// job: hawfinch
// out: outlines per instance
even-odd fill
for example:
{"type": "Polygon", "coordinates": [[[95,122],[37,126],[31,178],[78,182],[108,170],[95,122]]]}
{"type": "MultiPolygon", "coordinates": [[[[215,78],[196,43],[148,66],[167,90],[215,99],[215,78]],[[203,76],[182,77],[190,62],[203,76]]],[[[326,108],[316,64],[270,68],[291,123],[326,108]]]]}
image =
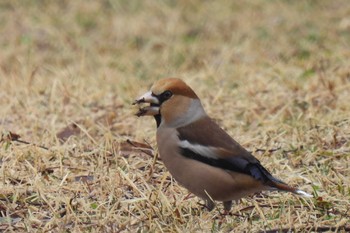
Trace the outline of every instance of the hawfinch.
{"type": "Polygon", "coordinates": [[[207,115],[197,95],[185,82],[177,78],[167,78],[156,81],[149,91],[136,100],[134,104],[150,103],[151,104],[140,109],[136,116],[144,116],[149,115],[155,118],[157,125],[157,143],[160,157],[171,174],[179,183],[191,192],[206,201],[206,207],[211,211],[215,205],[214,200],[223,202],[224,208],[228,212],[231,208],[233,200],[237,200],[247,195],[266,190],[286,191],[306,197],[311,197],[311,195],[288,185],[270,174],[254,156],[233,139],[207,115]]]}

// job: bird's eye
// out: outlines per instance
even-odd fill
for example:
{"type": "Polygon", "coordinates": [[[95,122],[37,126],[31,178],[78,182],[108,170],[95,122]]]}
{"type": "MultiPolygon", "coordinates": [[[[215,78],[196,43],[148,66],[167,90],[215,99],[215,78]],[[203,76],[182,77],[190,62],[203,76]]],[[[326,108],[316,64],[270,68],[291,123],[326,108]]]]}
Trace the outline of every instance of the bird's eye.
{"type": "Polygon", "coordinates": [[[162,93],[162,98],[165,100],[169,99],[173,94],[171,91],[168,90],[162,93]]]}

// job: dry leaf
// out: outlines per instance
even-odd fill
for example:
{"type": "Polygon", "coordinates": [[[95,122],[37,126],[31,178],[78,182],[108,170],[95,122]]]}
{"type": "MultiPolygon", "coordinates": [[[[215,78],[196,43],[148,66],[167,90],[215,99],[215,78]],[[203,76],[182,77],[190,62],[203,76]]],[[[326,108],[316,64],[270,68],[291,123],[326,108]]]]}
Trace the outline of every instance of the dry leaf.
{"type": "Polygon", "coordinates": [[[17,141],[20,137],[20,135],[15,133],[13,133],[9,131],[9,132],[2,133],[1,137],[0,142],[5,141],[17,141]]]}
{"type": "Polygon", "coordinates": [[[140,151],[152,157],[154,157],[153,151],[154,152],[153,148],[148,144],[143,143],[134,141],[132,141],[128,139],[128,140],[125,141],[120,143],[119,146],[119,150],[121,155],[124,156],[128,156],[131,152],[140,151]]]}
{"type": "Polygon", "coordinates": [[[81,131],[79,127],[74,123],[72,123],[66,127],[56,135],[58,139],[62,142],[64,142],[70,137],[75,135],[79,135],[81,131]]]}
{"type": "Polygon", "coordinates": [[[94,180],[94,176],[88,175],[81,175],[83,176],[78,176],[74,177],[74,181],[77,182],[85,182],[92,181],[94,180]]]}

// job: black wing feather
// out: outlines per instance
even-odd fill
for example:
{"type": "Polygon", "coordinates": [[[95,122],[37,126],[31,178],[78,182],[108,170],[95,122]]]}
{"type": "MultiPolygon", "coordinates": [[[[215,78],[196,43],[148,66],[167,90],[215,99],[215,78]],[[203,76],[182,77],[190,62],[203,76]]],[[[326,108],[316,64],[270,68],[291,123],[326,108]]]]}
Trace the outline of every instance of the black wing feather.
{"type": "Polygon", "coordinates": [[[187,158],[196,160],[205,163],[209,165],[231,171],[238,172],[251,176],[257,180],[261,181],[261,182],[265,183],[269,181],[274,181],[280,183],[284,183],[274,177],[259,163],[249,163],[249,162],[237,159],[215,159],[206,157],[195,152],[187,148],[181,148],[180,153],[187,158]]]}

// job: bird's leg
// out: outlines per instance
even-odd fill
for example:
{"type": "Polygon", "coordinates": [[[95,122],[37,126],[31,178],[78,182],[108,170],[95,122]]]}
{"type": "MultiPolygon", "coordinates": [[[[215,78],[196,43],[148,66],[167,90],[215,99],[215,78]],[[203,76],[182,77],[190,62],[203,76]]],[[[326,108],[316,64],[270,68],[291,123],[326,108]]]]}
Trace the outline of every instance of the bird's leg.
{"type": "Polygon", "coordinates": [[[204,200],[205,202],[205,204],[203,204],[199,202],[197,204],[204,208],[205,208],[210,211],[212,211],[214,209],[215,205],[215,203],[211,200],[204,200]]]}
{"type": "Polygon", "coordinates": [[[225,201],[223,202],[224,210],[228,212],[231,210],[232,205],[232,201],[231,200],[229,201],[225,201]]]}
{"type": "Polygon", "coordinates": [[[215,205],[214,201],[213,201],[209,199],[207,200],[206,201],[206,208],[210,211],[212,211],[214,209],[215,205]]]}
{"type": "Polygon", "coordinates": [[[232,200],[228,201],[224,201],[223,203],[224,209],[224,214],[222,215],[226,215],[230,214],[230,212],[232,205],[232,200]]]}
{"type": "Polygon", "coordinates": [[[205,198],[204,199],[206,204],[206,208],[210,211],[212,211],[213,210],[215,206],[215,202],[214,201],[207,191],[205,189],[204,191],[207,197],[205,198]]]}

